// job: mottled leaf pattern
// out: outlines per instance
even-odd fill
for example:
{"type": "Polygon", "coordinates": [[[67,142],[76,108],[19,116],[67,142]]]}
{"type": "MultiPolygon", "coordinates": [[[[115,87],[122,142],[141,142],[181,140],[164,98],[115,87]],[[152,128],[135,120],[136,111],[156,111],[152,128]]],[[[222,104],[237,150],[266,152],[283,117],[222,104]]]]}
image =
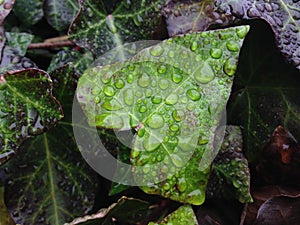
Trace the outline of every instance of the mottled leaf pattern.
{"type": "Polygon", "coordinates": [[[224,12],[227,14],[231,14],[239,18],[247,19],[258,18],[263,19],[269,23],[274,31],[278,46],[283,55],[299,69],[300,69],[300,1],[296,0],[227,0],[217,0],[215,4],[220,12],[224,12]]]}
{"type": "Polygon", "coordinates": [[[150,39],[153,31],[159,22],[159,10],[160,4],[164,4],[164,0],[130,0],[132,1],[123,0],[119,3],[117,5],[116,9],[112,12],[106,11],[103,1],[89,0],[80,0],[81,7],[80,12],[74,21],[69,31],[70,36],[78,45],[88,49],[98,56],[115,47],[121,46],[125,43],[145,39],[150,39]]]}
{"type": "Polygon", "coordinates": [[[43,8],[42,9],[43,4],[43,0],[16,0],[13,10],[16,15],[23,25],[28,26],[28,27],[35,24],[41,20],[44,15],[43,8]]]}
{"type": "Polygon", "coordinates": [[[43,71],[35,69],[30,69],[26,70],[18,71],[7,73],[0,77],[0,96],[1,100],[0,105],[1,124],[0,135],[0,142],[1,164],[9,157],[15,154],[16,151],[23,141],[29,137],[42,133],[54,125],[57,121],[63,117],[60,104],[58,102],[52,95],[52,82],[48,74],[43,71]]]}
{"type": "Polygon", "coordinates": [[[7,40],[7,45],[14,49],[18,51],[18,53],[20,56],[24,56],[26,53],[27,49],[29,45],[32,41],[34,37],[34,36],[28,33],[19,33],[11,32],[7,32],[5,33],[7,40]]]}

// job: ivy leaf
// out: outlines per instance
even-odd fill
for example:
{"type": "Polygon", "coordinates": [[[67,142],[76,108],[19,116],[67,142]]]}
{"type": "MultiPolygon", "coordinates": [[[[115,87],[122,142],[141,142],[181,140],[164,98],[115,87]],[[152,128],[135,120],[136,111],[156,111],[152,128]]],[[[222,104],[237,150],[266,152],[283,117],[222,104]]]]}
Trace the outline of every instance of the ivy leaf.
{"type": "Polygon", "coordinates": [[[188,34],[170,39],[152,47],[143,50],[129,61],[90,69],[80,78],[77,91],[77,97],[87,116],[91,126],[124,130],[129,130],[134,127],[137,132],[132,145],[131,158],[135,182],[147,193],[158,194],[179,201],[198,205],[203,203],[205,196],[205,190],[209,173],[214,135],[231,90],[233,76],[237,65],[239,50],[248,31],[248,25],[232,28],[199,33],[188,34]]]}
{"type": "Polygon", "coordinates": [[[83,217],[75,219],[71,222],[64,225],[75,225],[79,224],[84,225],[90,224],[88,225],[109,225],[114,224],[112,219],[122,222],[132,224],[143,221],[148,213],[149,203],[147,202],[132,198],[123,197],[117,201],[119,202],[113,204],[108,208],[99,210],[98,212],[92,215],[88,215],[83,217]]]}
{"type": "Polygon", "coordinates": [[[18,52],[20,52],[19,51],[8,46],[7,46],[4,48],[2,60],[0,66],[0,75],[2,75],[7,72],[9,71],[26,69],[33,68],[37,68],[37,65],[32,61],[29,58],[20,56],[18,52]]]}
{"type": "Polygon", "coordinates": [[[35,24],[41,20],[44,15],[43,8],[42,9],[43,4],[43,0],[17,0],[14,6],[13,10],[15,14],[21,22],[23,24],[28,27],[29,27],[35,24]]]}
{"type": "Polygon", "coordinates": [[[61,107],[57,100],[52,96],[52,82],[48,74],[41,70],[33,69],[29,69],[27,70],[17,71],[4,74],[1,78],[0,87],[0,94],[1,102],[0,107],[1,121],[0,140],[1,164],[14,154],[23,141],[32,136],[40,134],[52,127],[57,121],[63,117],[61,107]]]}
{"type": "Polygon", "coordinates": [[[226,134],[220,150],[213,163],[212,170],[207,190],[207,194],[211,197],[222,197],[229,198],[234,197],[243,203],[251,202],[252,200],[250,193],[250,172],[248,166],[248,161],[244,156],[242,152],[242,134],[240,128],[236,126],[226,126],[226,134]]]}
{"type": "Polygon", "coordinates": [[[299,69],[300,69],[300,19],[299,15],[300,11],[300,2],[296,0],[275,0],[271,1],[259,0],[217,0],[215,4],[220,12],[224,12],[227,14],[231,14],[239,18],[248,19],[256,18],[260,18],[264,20],[270,24],[275,35],[278,46],[283,55],[299,69]]]}
{"type": "Polygon", "coordinates": [[[169,215],[160,222],[156,223],[152,222],[149,223],[149,225],[165,225],[163,224],[170,225],[168,224],[177,225],[187,224],[194,225],[198,225],[198,223],[196,217],[192,208],[191,205],[184,205],[180,207],[175,211],[169,215]]]}
{"type": "Polygon", "coordinates": [[[67,29],[71,23],[77,12],[79,7],[78,6],[78,1],[76,0],[45,0],[44,3],[44,10],[45,16],[49,24],[54,28],[59,31],[62,31],[67,29]]]}
{"type": "Polygon", "coordinates": [[[201,0],[203,1],[195,0],[184,0],[182,1],[168,1],[164,7],[162,13],[166,19],[166,22],[169,36],[174,36],[176,35],[194,31],[203,31],[208,29],[211,25],[218,24],[224,26],[228,24],[233,22],[234,18],[232,15],[218,14],[214,12],[214,0],[201,0]]]}
{"type": "Polygon", "coordinates": [[[24,56],[26,53],[27,49],[29,45],[32,41],[34,37],[35,36],[27,33],[21,33],[7,32],[5,33],[7,40],[7,45],[8,45],[18,51],[18,53],[20,56],[24,56]]]}
{"type": "Polygon", "coordinates": [[[5,44],[6,39],[5,37],[4,28],[3,24],[6,17],[10,12],[12,8],[15,1],[13,0],[2,0],[0,6],[0,60],[1,62],[2,55],[2,51],[5,44]]]}
{"type": "Polygon", "coordinates": [[[278,125],[281,125],[291,132],[296,137],[300,137],[300,125],[299,121],[300,103],[298,96],[300,95],[300,75],[299,70],[290,65],[286,64],[281,56],[278,52],[272,39],[273,35],[271,30],[265,22],[259,21],[253,21],[251,24],[253,28],[247,36],[248,40],[245,42],[240,58],[239,66],[232,95],[228,105],[228,123],[235,125],[239,125],[243,128],[244,148],[247,157],[250,162],[255,160],[268,141],[271,134],[278,125]]]}
{"type": "Polygon", "coordinates": [[[30,141],[25,142],[22,146],[17,156],[7,163],[5,167],[3,168],[7,175],[7,183],[5,189],[5,197],[7,206],[15,222],[21,224],[34,224],[38,225],[47,224],[60,225],[78,216],[87,214],[93,207],[94,201],[98,186],[98,178],[96,173],[86,164],[78,150],[76,142],[73,136],[72,124],[71,119],[73,97],[76,86],[76,81],[72,76],[73,68],[67,66],[51,73],[54,83],[54,93],[60,101],[64,110],[65,116],[56,127],[43,134],[36,137],[30,141]]]}
{"type": "Polygon", "coordinates": [[[78,51],[64,50],[62,50],[57,53],[52,59],[47,71],[50,72],[69,63],[71,63],[75,69],[76,70],[76,74],[81,75],[88,67],[93,61],[93,57],[91,53],[92,52],[86,51],[82,53],[78,51]]]}
{"type": "Polygon", "coordinates": [[[80,46],[88,49],[98,56],[115,47],[122,46],[123,43],[127,42],[131,42],[143,39],[151,39],[152,32],[158,24],[160,16],[159,11],[160,5],[164,3],[164,0],[143,0],[145,1],[133,0],[129,1],[123,0],[118,4],[116,9],[112,12],[106,11],[103,1],[89,0],[80,0],[80,11],[70,27],[69,34],[71,39],[80,46]]]}

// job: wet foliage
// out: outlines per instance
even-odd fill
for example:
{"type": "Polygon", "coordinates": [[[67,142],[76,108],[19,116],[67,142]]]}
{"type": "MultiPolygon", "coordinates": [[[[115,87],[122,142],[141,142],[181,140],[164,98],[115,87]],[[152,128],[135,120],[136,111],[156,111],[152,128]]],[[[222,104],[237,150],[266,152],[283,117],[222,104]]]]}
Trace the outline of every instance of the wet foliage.
{"type": "Polygon", "coordinates": [[[0,225],[22,224],[73,225],[152,224],[225,224],[299,224],[300,150],[300,103],[298,97],[300,93],[299,0],[141,0],[0,0],[0,225]],[[99,173],[99,168],[105,169],[107,174],[99,173]]]}

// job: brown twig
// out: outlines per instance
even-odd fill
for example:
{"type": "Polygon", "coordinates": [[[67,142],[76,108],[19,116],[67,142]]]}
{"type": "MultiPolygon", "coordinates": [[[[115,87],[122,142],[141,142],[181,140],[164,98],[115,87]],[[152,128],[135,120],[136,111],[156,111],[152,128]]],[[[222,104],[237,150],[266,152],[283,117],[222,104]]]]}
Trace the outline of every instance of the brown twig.
{"type": "Polygon", "coordinates": [[[30,44],[28,47],[28,49],[37,49],[54,48],[58,48],[65,47],[76,46],[73,42],[66,40],[68,41],[51,42],[34,43],[30,44]]]}

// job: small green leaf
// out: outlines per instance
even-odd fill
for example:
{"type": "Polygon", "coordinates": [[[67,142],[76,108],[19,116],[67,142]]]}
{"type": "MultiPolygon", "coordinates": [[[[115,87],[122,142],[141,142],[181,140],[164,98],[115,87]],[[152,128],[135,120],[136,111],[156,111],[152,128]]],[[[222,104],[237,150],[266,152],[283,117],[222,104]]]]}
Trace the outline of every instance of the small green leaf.
{"type": "Polygon", "coordinates": [[[79,225],[77,224],[86,225],[100,225],[98,224],[105,225],[109,225],[114,224],[112,218],[117,221],[131,224],[135,224],[144,220],[148,212],[149,203],[147,202],[132,198],[123,197],[117,201],[119,202],[113,204],[108,208],[99,210],[97,213],[74,219],[72,222],[64,224],[67,225],[79,225]]]}
{"type": "Polygon", "coordinates": [[[214,12],[214,0],[201,0],[203,1],[195,0],[190,0],[188,1],[168,1],[164,7],[162,13],[165,17],[169,36],[173,36],[193,31],[203,31],[208,29],[212,25],[217,24],[225,26],[233,21],[234,17],[231,15],[227,15],[223,14],[219,15],[214,12]]]}
{"type": "Polygon", "coordinates": [[[13,10],[16,16],[17,16],[21,23],[28,27],[29,27],[35,24],[41,20],[44,14],[43,11],[43,0],[16,0],[13,10]]]}
{"type": "Polygon", "coordinates": [[[184,205],[180,207],[175,211],[166,217],[160,222],[156,223],[152,222],[149,223],[149,225],[184,225],[182,224],[191,225],[198,225],[198,223],[196,217],[192,208],[191,205],[184,205]]]}
{"type": "Polygon", "coordinates": [[[147,193],[158,194],[179,201],[198,205],[204,203],[205,193],[211,160],[206,151],[211,152],[215,131],[218,125],[231,90],[232,81],[238,58],[239,50],[243,42],[243,38],[238,36],[239,30],[244,29],[246,34],[249,29],[248,25],[221,30],[188,34],[167,40],[159,44],[143,50],[129,61],[89,69],[79,80],[77,95],[78,99],[88,118],[90,125],[112,129],[128,130],[135,128],[137,133],[132,144],[131,160],[135,182],[147,193]],[[221,53],[219,56],[211,53],[218,49],[221,53]],[[196,44],[197,48],[190,48],[196,44]],[[201,162],[201,170],[198,169],[201,162]],[[204,153],[206,158],[202,158],[204,153]]]}
{"type": "Polygon", "coordinates": [[[13,48],[19,52],[17,53],[21,56],[24,56],[26,53],[27,49],[29,45],[32,41],[34,37],[35,36],[27,33],[19,33],[7,32],[5,33],[7,40],[7,44],[12,48],[13,48]]]}
{"type": "Polygon", "coordinates": [[[65,30],[69,27],[79,8],[77,0],[45,0],[43,5],[45,16],[49,24],[54,28],[59,31],[61,31],[65,30]]]}
{"type": "Polygon", "coordinates": [[[300,40],[300,19],[299,15],[300,11],[300,2],[296,0],[275,0],[271,1],[261,0],[217,0],[215,4],[221,13],[231,14],[239,18],[247,19],[260,18],[268,22],[272,28],[275,35],[278,46],[283,55],[299,69],[300,69],[300,48],[299,44],[300,40]]]}
{"type": "Polygon", "coordinates": [[[213,162],[212,171],[209,182],[207,190],[207,194],[211,197],[220,197],[229,198],[234,197],[243,203],[251,202],[252,200],[250,193],[250,172],[248,166],[248,161],[244,156],[242,152],[242,134],[240,128],[236,126],[226,126],[226,134],[220,151],[213,162]]]}
{"type": "Polygon", "coordinates": [[[36,137],[30,141],[25,142],[22,146],[17,156],[7,163],[4,168],[7,179],[7,184],[5,189],[6,203],[9,210],[12,216],[17,223],[26,225],[37,224],[47,224],[60,225],[77,217],[87,213],[93,208],[96,193],[98,189],[98,179],[97,175],[86,163],[78,150],[76,142],[74,138],[71,119],[73,97],[76,86],[76,80],[72,77],[73,68],[66,66],[51,73],[54,84],[53,91],[62,104],[63,109],[66,116],[58,122],[58,125],[42,135],[36,137]]]}
{"type": "Polygon", "coordinates": [[[2,55],[2,51],[6,41],[5,35],[4,28],[3,24],[6,17],[10,12],[12,9],[15,1],[13,0],[2,0],[0,4],[0,60],[1,62],[2,55]]]}
{"type": "Polygon", "coordinates": [[[57,100],[52,96],[52,82],[48,74],[41,70],[33,69],[24,70],[8,73],[0,77],[0,96],[1,100],[0,107],[0,118],[1,122],[0,137],[1,164],[8,159],[7,158],[15,154],[16,151],[23,141],[29,137],[42,133],[54,125],[57,121],[63,117],[61,107],[57,100]]]}
{"type": "Polygon", "coordinates": [[[144,0],[146,1],[133,0],[129,1],[123,0],[118,4],[116,9],[112,12],[108,12],[105,8],[103,1],[89,0],[80,0],[81,7],[80,12],[72,24],[69,31],[70,38],[76,42],[79,46],[86,48],[93,52],[97,56],[99,56],[115,47],[121,46],[126,42],[130,42],[145,39],[150,39],[153,31],[159,22],[160,14],[158,9],[160,4],[164,4],[165,0],[144,0]]]}

